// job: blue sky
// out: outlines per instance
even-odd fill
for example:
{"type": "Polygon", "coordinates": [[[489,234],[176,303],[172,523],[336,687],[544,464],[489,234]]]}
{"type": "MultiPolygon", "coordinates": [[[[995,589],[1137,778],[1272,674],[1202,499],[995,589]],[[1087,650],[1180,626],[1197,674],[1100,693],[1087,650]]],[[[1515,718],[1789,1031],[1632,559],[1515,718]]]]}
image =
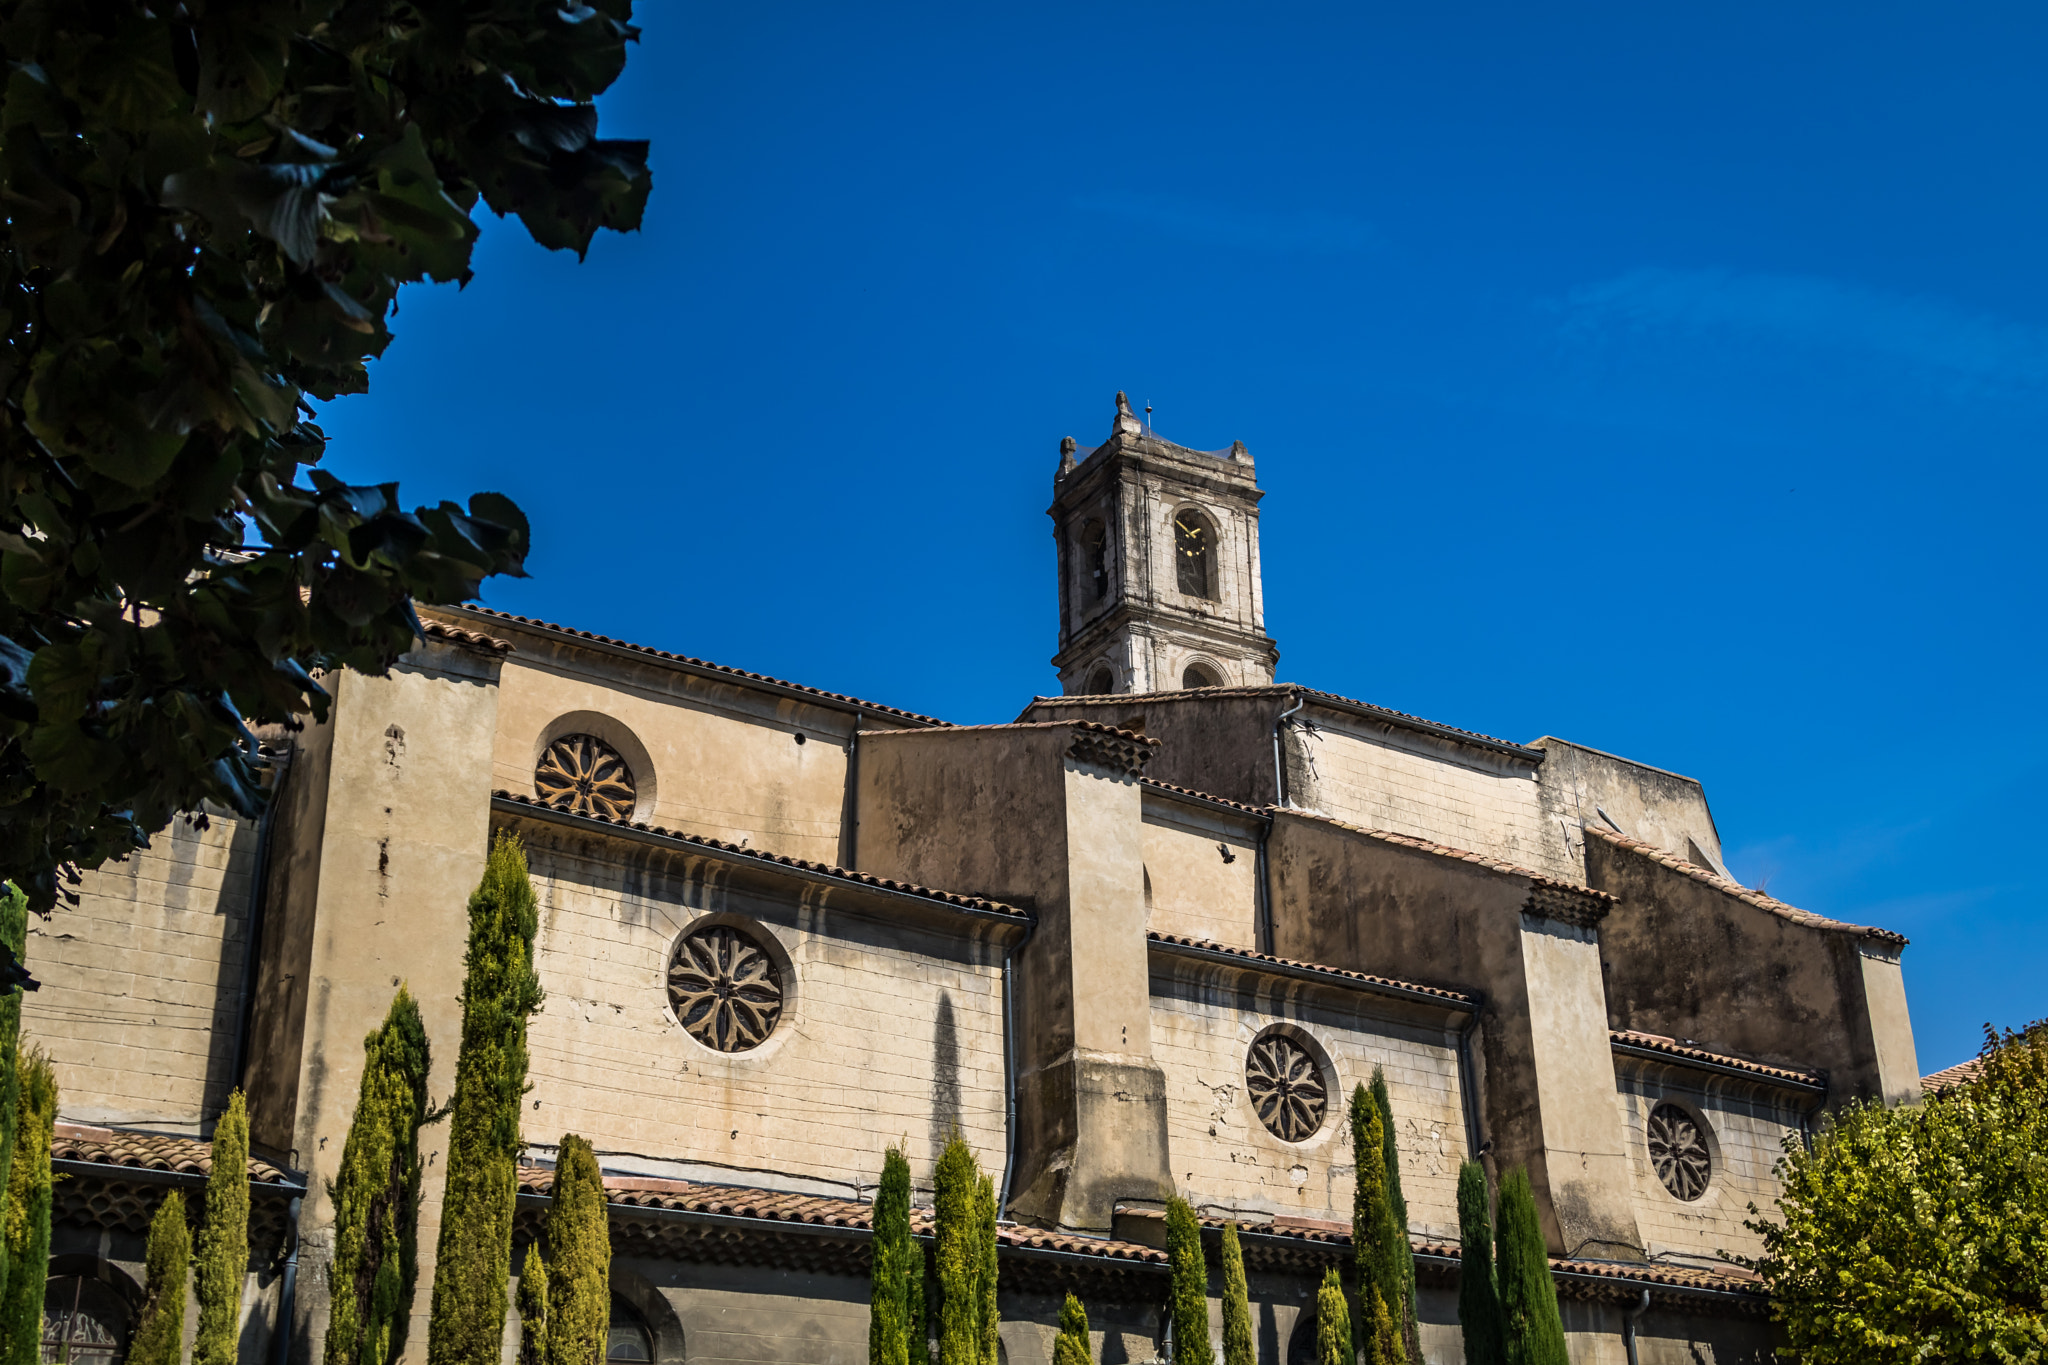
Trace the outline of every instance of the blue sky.
{"type": "Polygon", "coordinates": [[[409,291],[371,392],[323,412],[340,474],[402,481],[416,501],[501,488],[534,518],[533,578],[490,585],[490,604],[968,722],[1008,719],[1054,682],[1055,603],[1048,503],[1060,436],[1100,441],[1119,387],[1184,445],[1248,444],[1261,473],[1266,598],[1283,677],[1518,740],[1550,733],[1701,778],[1738,876],[1800,906],[1901,930],[1923,1069],[1974,1053],[1980,1027],[2048,1015],[2042,826],[2048,815],[2041,456],[2048,433],[2047,11],[2027,6],[1619,6],[704,7],[642,3],[643,40],[601,111],[609,134],[652,138],[656,182],[644,232],[600,241],[582,265],[489,223],[471,286],[409,291]]]}

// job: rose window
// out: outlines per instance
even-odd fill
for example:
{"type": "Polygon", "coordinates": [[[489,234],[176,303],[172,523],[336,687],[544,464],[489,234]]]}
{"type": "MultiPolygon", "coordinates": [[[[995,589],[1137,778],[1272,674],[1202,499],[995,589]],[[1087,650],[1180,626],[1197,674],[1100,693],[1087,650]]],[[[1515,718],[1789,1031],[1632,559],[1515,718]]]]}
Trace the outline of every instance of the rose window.
{"type": "Polygon", "coordinates": [[[561,736],[548,746],[534,774],[536,792],[544,804],[580,815],[596,815],[616,820],[630,820],[635,808],[636,790],[630,768],[615,749],[588,733],[561,736]]]}
{"type": "Polygon", "coordinates": [[[1664,1103],[1653,1108],[1648,1121],[1648,1146],[1652,1165],[1667,1190],[1677,1198],[1687,1201],[1697,1200],[1706,1190],[1711,1173],[1711,1160],[1704,1132],[1692,1115],[1676,1105],[1664,1103]]]}
{"type": "Polygon", "coordinates": [[[678,943],[668,973],[668,993],[677,1019],[696,1040],[722,1053],[746,1051],[765,1041],[776,1025],[783,1008],[784,990],[779,968],[766,949],[746,934],[729,926],[719,925],[688,932],[678,943]]]}
{"type": "Polygon", "coordinates": [[[1321,1066],[1303,1045],[1286,1034],[1271,1033],[1255,1041],[1248,1056],[1246,1071],[1248,1093],[1259,1119],[1273,1134],[1288,1142],[1305,1141],[1322,1127],[1327,1108],[1327,1090],[1321,1066]]]}

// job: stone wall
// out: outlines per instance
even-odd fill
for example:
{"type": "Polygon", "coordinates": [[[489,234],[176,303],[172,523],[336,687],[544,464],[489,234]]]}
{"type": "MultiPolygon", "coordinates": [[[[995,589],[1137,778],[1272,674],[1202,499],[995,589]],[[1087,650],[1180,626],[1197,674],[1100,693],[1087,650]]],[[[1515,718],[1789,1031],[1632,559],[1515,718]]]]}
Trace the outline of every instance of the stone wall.
{"type": "Polygon", "coordinates": [[[1580,878],[1560,837],[1546,837],[1535,766],[1527,762],[1438,739],[1367,718],[1317,706],[1311,700],[1312,733],[1290,721],[1288,742],[1296,757],[1288,775],[1290,802],[1360,827],[1403,834],[1486,855],[1549,874],[1580,878]]]}
{"type": "Polygon", "coordinates": [[[533,1092],[524,1119],[528,1139],[547,1147],[571,1130],[592,1140],[610,1169],[849,1195],[878,1179],[884,1146],[903,1140],[920,1185],[956,1122],[986,1169],[999,1171],[1005,1146],[1001,948],[953,929],[854,914],[814,887],[792,884],[778,893],[733,883],[726,869],[697,858],[528,826],[529,858],[542,909],[537,964],[548,1000],[529,1032],[533,1092]],[[670,1012],[665,973],[679,935],[712,914],[724,916],[778,945],[788,962],[786,1012],[766,1042],[747,1052],[718,1053],[686,1034],[670,1012]]]}
{"type": "Polygon", "coordinates": [[[1210,1216],[1281,1215],[1350,1222],[1355,1172],[1346,1109],[1353,1086],[1370,1083],[1374,1066],[1384,1067],[1396,1123],[1411,1230],[1431,1236],[1456,1238],[1456,1174],[1468,1151],[1454,1035],[1446,1030],[1443,1013],[1421,1018],[1377,997],[1155,953],[1152,960],[1153,1051],[1166,1077],[1172,1173],[1180,1192],[1210,1216]],[[1261,1123],[1246,1093],[1246,1057],[1254,1039],[1277,1025],[1309,1041],[1330,1086],[1325,1124],[1311,1139],[1297,1143],[1282,1142],[1261,1123]]]}
{"type": "Polygon", "coordinates": [[[1616,1055],[1616,1072],[1634,1177],[1638,1225],[1652,1258],[1671,1256],[1694,1261],[1761,1254],[1762,1240],[1743,1226],[1750,1203],[1768,1211],[1781,1190],[1773,1168],[1784,1153],[1784,1141],[1801,1133],[1801,1113],[1814,1106],[1814,1096],[1633,1057],[1616,1055]],[[1671,1101],[1704,1123],[1713,1168],[1705,1194],[1695,1201],[1683,1201],[1667,1191],[1650,1163],[1646,1122],[1653,1107],[1671,1101]]]}
{"type": "Polygon", "coordinates": [[[258,841],[258,825],[209,810],[204,830],[182,817],[154,836],[149,848],[85,874],[77,907],[60,905],[49,920],[30,915],[26,960],[42,989],[24,995],[23,1040],[47,1047],[58,1070],[63,1118],[80,1122],[143,1125],[164,1132],[206,1134],[237,1082],[232,1074],[242,1013],[249,912],[258,841]]]}
{"type": "Polygon", "coordinates": [[[1258,824],[1255,819],[1147,789],[1143,794],[1143,854],[1148,931],[1190,937],[1243,948],[1259,947],[1258,824]]]}

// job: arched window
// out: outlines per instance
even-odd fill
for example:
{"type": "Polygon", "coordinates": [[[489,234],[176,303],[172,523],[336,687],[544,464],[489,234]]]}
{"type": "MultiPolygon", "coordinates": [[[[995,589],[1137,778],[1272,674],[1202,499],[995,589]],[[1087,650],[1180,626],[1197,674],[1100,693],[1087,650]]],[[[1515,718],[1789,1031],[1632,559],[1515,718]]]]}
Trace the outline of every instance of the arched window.
{"type": "Polygon", "coordinates": [[[1188,509],[1176,515],[1174,524],[1177,579],[1179,591],[1186,595],[1210,599],[1215,597],[1215,575],[1214,568],[1216,533],[1213,523],[1199,511],[1188,509]]]}
{"type": "Polygon", "coordinates": [[[1106,529],[1100,520],[1090,520],[1083,527],[1080,538],[1083,599],[1090,604],[1104,601],[1109,596],[1109,581],[1107,565],[1107,540],[1106,529]]]}
{"type": "Polygon", "coordinates": [[[1185,689],[1195,689],[1222,686],[1221,680],[1212,669],[1202,664],[1196,663],[1188,665],[1184,671],[1181,685],[1185,689]]]}
{"type": "Polygon", "coordinates": [[[651,1365],[654,1360],[653,1336],[641,1315],[621,1297],[615,1294],[611,1297],[609,1325],[605,1358],[606,1362],[621,1362],[627,1365],[651,1365]]]}
{"type": "Polygon", "coordinates": [[[1089,678],[1085,690],[1089,695],[1104,695],[1112,693],[1115,687],[1115,679],[1112,671],[1106,664],[1096,668],[1089,678]]]}
{"type": "Polygon", "coordinates": [[[115,1288],[92,1276],[62,1273],[46,1280],[40,1359],[45,1362],[66,1362],[70,1365],[115,1365],[125,1354],[131,1324],[129,1308],[115,1288]]]}

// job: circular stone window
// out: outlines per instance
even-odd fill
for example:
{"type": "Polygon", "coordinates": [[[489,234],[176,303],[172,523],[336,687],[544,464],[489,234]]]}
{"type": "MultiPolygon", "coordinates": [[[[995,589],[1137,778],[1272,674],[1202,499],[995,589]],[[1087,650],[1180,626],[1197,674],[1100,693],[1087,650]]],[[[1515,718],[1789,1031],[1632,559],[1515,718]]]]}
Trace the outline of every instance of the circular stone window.
{"type": "Polygon", "coordinates": [[[1320,1130],[1327,1112],[1328,1091],[1322,1068],[1310,1050],[1288,1033],[1270,1032],[1253,1041],[1246,1063],[1247,1092],[1257,1115],[1267,1129],[1285,1142],[1303,1142],[1320,1130]]]}
{"type": "Polygon", "coordinates": [[[580,815],[594,815],[629,822],[635,810],[636,790],[631,770],[615,748],[590,734],[565,734],[547,746],[533,776],[537,794],[544,804],[580,815]]]}
{"type": "Polygon", "coordinates": [[[722,923],[694,930],[679,939],[668,972],[668,995],[677,1020],[690,1035],[711,1049],[731,1053],[751,1050],[766,1040],[776,1026],[785,1003],[781,969],[767,949],[746,933],[722,923]]]}
{"type": "Polygon", "coordinates": [[[1685,1110],[1671,1103],[1659,1103],[1651,1112],[1648,1122],[1647,1137],[1651,1162],[1662,1184],[1675,1197],[1689,1202],[1699,1199],[1707,1188],[1711,1174],[1711,1159],[1705,1134],[1697,1120],[1685,1110]]]}

